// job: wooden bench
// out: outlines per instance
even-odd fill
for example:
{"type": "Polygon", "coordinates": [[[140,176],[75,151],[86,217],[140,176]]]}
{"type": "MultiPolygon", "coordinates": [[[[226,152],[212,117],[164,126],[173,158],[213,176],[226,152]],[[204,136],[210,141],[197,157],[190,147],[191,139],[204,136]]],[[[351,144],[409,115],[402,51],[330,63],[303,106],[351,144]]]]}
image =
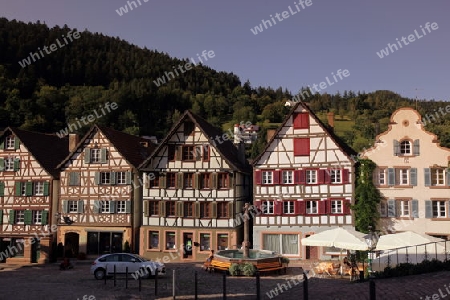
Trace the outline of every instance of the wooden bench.
{"type": "Polygon", "coordinates": [[[226,262],[224,262],[216,260],[213,259],[210,264],[210,268],[217,270],[228,271],[231,264],[232,263],[226,262]]]}
{"type": "Polygon", "coordinates": [[[269,262],[259,262],[255,265],[259,272],[280,271],[279,272],[283,269],[286,274],[286,267],[284,267],[280,261],[273,261],[269,262]]]}

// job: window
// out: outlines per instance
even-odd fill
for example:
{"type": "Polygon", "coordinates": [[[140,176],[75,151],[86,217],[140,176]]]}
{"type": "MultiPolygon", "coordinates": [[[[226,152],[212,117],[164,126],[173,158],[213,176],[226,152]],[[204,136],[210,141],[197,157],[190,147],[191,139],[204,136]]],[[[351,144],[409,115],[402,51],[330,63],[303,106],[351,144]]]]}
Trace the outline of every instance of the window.
{"type": "Polygon", "coordinates": [[[386,185],[387,183],[386,177],[386,173],[387,169],[383,168],[384,169],[378,169],[377,173],[377,181],[378,185],[386,185]]]}
{"type": "Polygon", "coordinates": [[[318,201],[306,201],[306,213],[309,214],[317,214],[318,212],[318,201]]]}
{"type": "Polygon", "coordinates": [[[171,161],[175,161],[176,157],[176,145],[172,144],[169,144],[168,147],[168,160],[171,161]]]}
{"type": "Polygon", "coordinates": [[[285,184],[293,184],[293,171],[289,171],[291,170],[287,171],[282,171],[282,183],[285,184]]]}
{"type": "Polygon", "coordinates": [[[80,172],[69,172],[68,174],[69,182],[68,186],[80,186],[81,182],[81,176],[80,172]]]}
{"type": "Polygon", "coordinates": [[[317,182],[317,170],[306,170],[306,183],[309,184],[316,184],[317,182]]]}
{"type": "Polygon", "coordinates": [[[10,251],[9,251],[12,257],[23,257],[24,255],[24,251],[25,247],[24,243],[24,239],[20,238],[12,238],[9,247],[10,247],[10,251]],[[14,249],[14,254],[13,252],[14,249]]]}
{"type": "Polygon", "coordinates": [[[330,182],[335,184],[338,183],[342,183],[342,171],[339,169],[331,169],[330,172],[330,182]]]}
{"type": "Polygon", "coordinates": [[[126,201],[121,200],[116,202],[116,207],[117,213],[125,213],[127,212],[126,205],[126,201]]]}
{"type": "Polygon", "coordinates": [[[166,212],[167,216],[175,216],[176,210],[176,202],[174,201],[167,201],[166,204],[166,212]]]}
{"type": "Polygon", "coordinates": [[[210,187],[210,173],[201,173],[200,176],[200,188],[203,189],[209,189],[210,187]]]}
{"type": "Polygon", "coordinates": [[[193,161],[195,158],[194,146],[182,146],[182,160],[185,161],[193,161]]]}
{"type": "Polygon", "coordinates": [[[203,152],[202,159],[204,161],[209,161],[210,155],[210,149],[209,144],[204,144],[202,148],[203,148],[203,152]]]}
{"type": "Polygon", "coordinates": [[[23,196],[27,196],[26,188],[27,184],[24,182],[22,182],[20,188],[20,195],[23,196]]]}
{"type": "Polygon", "coordinates": [[[272,184],[273,182],[273,171],[262,171],[262,183],[265,184],[272,184]]]}
{"type": "Polygon", "coordinates": [[[309,156],[310,152],[310,139],[308,138],[294,138],[294,156],[309,156]]]}
{"type": "Polygon", "coordinates": [[[13,136],[8,136],[7,138],[6,136],[5,145],[5,149],[10,150],[16,149],[15,148],[15,137],[13,136]]]}
{"type": "Polygon", "coordinates": [[[24,224],[24,219],[25,211],[23,210],[16,210],[14,214],[15,220],[14,224],[24,224]]]}
{"type": "Polygon", "coordinates": [[[106,185],[111,184],[111,173],[109,172],[100,172],[100,184],[102,184],[106,185]]]}
{"type": "Polygon", "coordinates": [[[410,214],[410,207],[409,200],[399,200],[398,203],[400,205],[397,205],[398,209],[397,215],[401,217],[408,217],[410,214]]]}
{"type": "Polygon", "coordinates": [[[405,168],[397,168],[396,171],[396,183],[399,185],[409,185],[409,169],[405,168]]]}
{"type": "Polygon", "coordinates": [[[192,218],[194,216],[193,211],[193,207],[194,203],[192,202],[185,202],[183,203],[184,207],[184,216],[190,218],[192,218]]]}
{"type": "Polygon", "coordinates": [[[445,169],[441,169],[433,168],[431,170],[431,182],[433,186],[443,186],[445,183],[445,169]]]}
{"type": "Polygon", "coordinates": [[[42,222],[42,211],[34,210],[32,212],[32,224],[41,224],[42,222]]]}
{"type": "Polygon", "coordinates": [[[90,149],[90,162],[93,163],[100,163],[101,161],[101,150],[98,148],[93,148],[95,149],[90,149]]]}
{"type": "Polygon", "coordinates": [[[229,217],[228,212],[228,202],[218,202],[217,205],[217,218],[227,218],[229,217]]]}
{"type": "Polygon", "coordinates": [[[229,180],[228,173],[218,173],[218,188],[220,189],[224,189],[229,188],[229,180]]]}
{"type": "Polygon", "coordinates": [[[184,188],[192,189],[193,187],[193,173],[184,173],[184,188]]]}
{"type": "Polygon", "coordinates": [[[281,254],[287,254],[294,255],[299,254],[299,240],[297,234],[263,234],[263,248],[281,254]]]}
{"type": "Polygon", "coordinates": [[[176,249],[175,238],[175,232],[166,232],[166,250],[171,250],[176,249]]]}
{"type": "Polygon", "coordinates": [[[159,232],[157,231],[149,231],[149,249],[159,249],[159,232]]]}
{"type": "Polygon", "coordinates": [[[44,182],[34,182],[34,195],[40,196],[44,195],[44,182]]]}
{"type": "Polygon", "coordinates": [[[14,158],[10,157],[6,158],[5,157],[4,164],[4,170],[7,171],[15,171],[14,166],[14,158]]]}
{"type": "Polygon", "coordinates": [[[69,200],[68,203],[68,213],[77,213],[78,211],[78,200],[69,200]]]}
{"type": "Polygon", "coordinates": [[[123,172],[118,172],[114,173],[116,174],[116,184],[126,184],[126,172],[125,172],[121,171],[123,172]]]}
{"type": "Polygon", "coordinates": [[[217,236],[218,250],[227,250],[228,248],[228,234],[218,234],[217,236]]]}
{"type": "Polygon", "coordinates": [[[200,233],[200,251],[206,251],[211,250],[211,237],[209,233],[200,233]]]}
{"type": "Polygon", "coordinates": [[[211,217],[210,210],[210,202],[200,202],[200,218],[209,218],[211,217]]]}
{"type": "Polygon", "coordinates": [[[309,114],[307,113],[297,113],[299,114],[294,114],[294,129],[305,129],[309,128],[309,114]]]}
{"type": "Polygon", "coordinates": [[[111,201],[107,200],[102,200],[104,201],[100,201],[101,206],[100,208],[100,212],[103,213],[111,213],[111,201]]]}
{"type": "Polygon", "coordinates": [[[445,218],[446,216],[446,201],[432,201],[432,204],[433,218],[445,218]]]}
{"type": "Polygon", "coordinates": [[[159,202],[157,201],[151,201],[147,202],[149,203],[149,215],[159,215],[159,202]]]}
{"type": "Polygon", "coordinates": [[[411,142],[409,141],[401,141],[400,144],[400,155],[411,155],[411,142]]]}
{"type": "Polygon", "coordinates": [[[170,188],[175,188],[176,184],[176,175],[178,174],[174,173],[167,173],[167,187],[170,188]]]}
{"type": "Polygon", "coordinates": [[[382,200],[381,202],[380,200],[380,216],[383,217],[387,217],[388,213],[388,206],[387,201],[382,200]]]}
{"type": "Polygon", "coordinates": [[[266,214],[274,214],[274,201],[263,201],[263,213],[266,214]]]}
{"type": "Polygon", "coordinates": [[[190,122],[185,122],[184,125],[184,135],[187,136],[189,135],[194,131],[195,127],[194,123],[190,122]]]}
{"type": "Polygon", "coordinates": [[[331,203],[331,212],[332,214],[336,214],[343,213],[342,200],[332,200],[331,203]]]}
{"type": "Polygon", "coordinates": [[[157,175],[153,176],[148,175],[147,178],[149,186],[149,188],[159,188],[159,184],[160,176],[158,173],[157,175]]]}
{"type": "Polygon", "coordinates": [[[283,213],[286,214],[294,214],[294,206],[295,202],[293,201],[284,201],[283,204],[283,213]]]}

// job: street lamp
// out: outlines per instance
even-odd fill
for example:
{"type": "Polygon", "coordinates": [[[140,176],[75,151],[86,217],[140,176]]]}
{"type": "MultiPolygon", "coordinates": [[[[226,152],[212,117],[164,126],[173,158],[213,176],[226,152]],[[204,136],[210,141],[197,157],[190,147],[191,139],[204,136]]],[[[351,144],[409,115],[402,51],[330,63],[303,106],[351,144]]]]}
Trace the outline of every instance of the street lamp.
{"type": "Polygon", "coordinates": [[[377,234],[373,231],[372,226],[369,226],[369,233],[366,237],[366,242],[368,246],[369,250],[369,278],[373,277],[372,276],[372,266],[373,250],[375,249],[379,238],[377,234]]]}

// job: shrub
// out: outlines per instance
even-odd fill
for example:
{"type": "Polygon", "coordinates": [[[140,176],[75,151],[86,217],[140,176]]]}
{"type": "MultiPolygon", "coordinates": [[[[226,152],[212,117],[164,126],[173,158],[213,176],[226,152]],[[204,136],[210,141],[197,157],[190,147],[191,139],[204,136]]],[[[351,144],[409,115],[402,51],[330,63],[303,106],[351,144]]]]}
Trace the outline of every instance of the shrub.
{"type": "Polygon", "coordinates": [[[240,265],[235,263],[232,263],[229,268],[229,273],[233,276],[238,276],[240,273],[240,265]]]}
{"type": "Polygon", "coordinates": [[[240,265],[240,269],[242,274],[250,277],[255,275],[256,273],[256,268],[253,264],[249,263],[245,263],[240,265]]]}

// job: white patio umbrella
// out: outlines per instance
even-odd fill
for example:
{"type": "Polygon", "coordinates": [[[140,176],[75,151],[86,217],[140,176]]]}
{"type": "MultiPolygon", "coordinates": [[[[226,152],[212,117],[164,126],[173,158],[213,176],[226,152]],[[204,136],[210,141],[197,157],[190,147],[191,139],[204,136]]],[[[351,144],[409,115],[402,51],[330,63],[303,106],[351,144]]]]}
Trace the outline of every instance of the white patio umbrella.
{"type": "Polygon", "coordinates": [[[324,231],[310,236],[301,240],[302,245],[309,246],[318,246],[333,247],[350,250],[368,250],[368,246],[365,240],[366,234],[350,229],[345,229],[341,227],[337,227],[337,228],[324,231]]]}
{"type": "Polygon", "coordinates": [[[380,237],[375,250],[387,250],[411,246],[421,245],[434,242],[444,242],[443,239],[433,237],[425,234],[421,234],[411,231],[400,232],[400,233],[384,235],[380,237]]]}

